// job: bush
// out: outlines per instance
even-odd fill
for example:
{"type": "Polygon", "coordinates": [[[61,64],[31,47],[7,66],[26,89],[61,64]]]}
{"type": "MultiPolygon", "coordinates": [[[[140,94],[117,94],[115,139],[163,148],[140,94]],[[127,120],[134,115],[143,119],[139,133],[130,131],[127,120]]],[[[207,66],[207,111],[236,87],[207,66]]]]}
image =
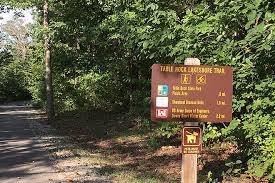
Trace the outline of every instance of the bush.
{"type": "Polygon", "coordinates": [[[0,79],[1,77],[0,84],[0,102],[9,101],[30,99],[30,94],[28,91],[26,86],[27,84],[25,77],[24,69],[24,65],[19,61],[15,61],[10,63],[9,63],[0,67],[0,79]]]}

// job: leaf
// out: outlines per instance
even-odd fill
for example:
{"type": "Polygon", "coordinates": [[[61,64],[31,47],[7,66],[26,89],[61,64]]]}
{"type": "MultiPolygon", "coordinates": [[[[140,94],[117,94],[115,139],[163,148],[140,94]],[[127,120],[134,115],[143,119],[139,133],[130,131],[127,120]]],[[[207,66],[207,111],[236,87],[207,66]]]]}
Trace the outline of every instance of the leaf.
{"type": "Polygon", "coordinates": [[[274,19],[275,18],[275,14],[273,13],[272,15],[272,13],[268,11],[268,12],[265,13],[265,20],[269,21],[274,19]]]}
{"type": "Polygon", "coordinates": [[[147,49],[149,44],[149,41],[145,40],[144,42],[143,40],[143,49],[147,49]]]}
{"type": "Polygon", "coordinates": [[[236,163],[237,164],[241,164],[243,162],[241,160],[237,160],[236,163]]]}
{"type": "Polygon", "coordinates": [[[264,0],[254,0],[255,9],[256,8],[258,8],[262,2],[264,0]]]}

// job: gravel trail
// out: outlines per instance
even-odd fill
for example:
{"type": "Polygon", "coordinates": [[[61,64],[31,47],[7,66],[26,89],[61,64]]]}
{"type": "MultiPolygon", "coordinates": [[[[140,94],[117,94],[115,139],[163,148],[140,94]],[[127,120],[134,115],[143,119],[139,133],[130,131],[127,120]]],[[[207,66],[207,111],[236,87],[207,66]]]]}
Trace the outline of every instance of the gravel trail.
{"type": "Polygon", "coordinates": [[[48,125],[44,125],[39,123],[42,119],[43,115],[38,111],[28,106],[27,102],[14,102],[16,103],[1,104],[0,107],[0,183],[28,183],[32,182],[37,183],[65,183],[69,182],[78,183],[82,182],[89,183],[111,183],[107,178],[97,174],[97,171],[100,167],[88,163],[87,159],[80,156],[76,157],[72,152],[78,148],[69,141],[69,137],[63,137],[56,134],[54,129],[48,125]]]}

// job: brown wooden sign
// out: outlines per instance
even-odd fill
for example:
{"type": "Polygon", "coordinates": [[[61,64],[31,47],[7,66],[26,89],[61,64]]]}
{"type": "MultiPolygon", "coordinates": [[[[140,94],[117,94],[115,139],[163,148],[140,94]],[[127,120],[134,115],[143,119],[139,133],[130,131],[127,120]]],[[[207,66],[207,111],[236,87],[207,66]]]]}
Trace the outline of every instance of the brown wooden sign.
{"type": "Polygon", "coordinates": [[[202,135],[200,127],[184,127],[183,131],[183,135],[182,150],[183,154],[198,154],[201,152],[202,148],[202,135]]]}
{"type": "Polygon", "coordinates": [[[231,67],[223,66],[190,66],[175,64],[164,65],[162,64],[154,64],[152,67],[152,75],[151,98],[152,103],[151,110],[151,117],[152,121],[180,121],[213,122],[230,122],[232,118],[233,71],[231,67]]]}

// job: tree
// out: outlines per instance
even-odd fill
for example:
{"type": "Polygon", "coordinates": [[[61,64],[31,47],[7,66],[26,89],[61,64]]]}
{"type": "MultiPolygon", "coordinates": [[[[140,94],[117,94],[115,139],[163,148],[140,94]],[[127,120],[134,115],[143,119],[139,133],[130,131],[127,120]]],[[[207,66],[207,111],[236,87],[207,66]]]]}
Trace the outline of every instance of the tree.
{"type": "Polygon", "coordinates": [[[45,42],[45,63],[46,73],[45,78],[46,82],[47,108],[47,115],[49,120],[52,121],[54,118],[54,106],[53,91],[52,76],[51,57],[51,40],[49,36],[49,9],[48,0],[45,0],[44,3],[43,9],[44,15],[44,20],[43,24],[46,32],[45,32],[44,36],[45,42]]]}
{"type": "MultiPolygon", "coordinates": [[[[33,50],[39,52],[40,44],[44,40],[45,55],[47,59],[47,68],[51,67],[50,59],[54,60],[52,68],[56,74],[53,81],[55,86],[55,104],[57,111],[97,108],[112,110],[117,109],[123,110],[131,108],[134,112],[138,111],[144,115],[148,114],[150,103],[150,68],[153,63],[182,63],[188,57],[198,57],[204,64],[213,65],[226,65],[234,67],[234,101],[233,105],[234,117],[228,128],[224,128],[220,134],[237,144],[242,154],[239,158],[243,160],[244,169],[258,176],[269,175],[270,179],[275,177],[274,167],[275,161],[274,130],[275,120],[274,116],[275,98],[275,66],[274,62],[275,56],[274,24],[275,20],[274,10],[275,6],[274,1],[268,0],[234,0],[198,1],[136,0],[132,1],[110,0],[103,1],[81,0],[60,1],[44,0],[39,1],[27,0],[18,2],[14,0],[5,0],[14,5],[29,6],[37,6],[41,25],[43,24],[42,17],[45,16],[44,30],[38,26],[39,32],[32,36],[39,40],[33,50]],[[50,15],[46,8],[41,8],[49,2],[50,8],[50,15]],[[51,24],[47,21],[50,16],[51,24]],[[41,36],[42,31],[46,37],[41,36]]],[[[41,54],[35,54],[33,60],[41,60],[41,54]]],[[[47,71],[47,80],[51,83],[50,70],[47,71]]],[[[41,85],[35,85],[34,90],[39,93],[41,85]]],[[[51,94],[50,83],[47,92],[51,94]]],[[[47,108],[48,114],[51,110],[47,108]]],[[[52,101],[51,97],[48,104],[52,101]]]]}
{"type": "Polygon", "coordinates": [[[48,119],[51,121],[53,120],[55,114],[54,113],[54,105],[53,90],[52,79],[51,58],[51,42],[49,34],[49,4],[48,0],[39,1],[31,0],[24,0],[19,2],[17,1],[10,1],[2,0],[3,4],[9,6],[23,8],[37,7],[38,10],[43,10],[43,16],[44,34],[44,39],[45,43],[44,47],[45,55],[44,59],[45,61],[45,77],[46,91],[47,105],[46,109],[48,119]]]}
{"type": "Polygon", "coordinates": [[[24,24],[23,20],[17,19],[9,21],[7,23],[2,26],[4,31],[6,35],[5,37],[6,47],[9,46],[13,54],[16,58],[21,60],[24,61],[26,60],[28,47],[29,45],[29,40],[28,42],[29,37],[27,28],[24,24]]]}

